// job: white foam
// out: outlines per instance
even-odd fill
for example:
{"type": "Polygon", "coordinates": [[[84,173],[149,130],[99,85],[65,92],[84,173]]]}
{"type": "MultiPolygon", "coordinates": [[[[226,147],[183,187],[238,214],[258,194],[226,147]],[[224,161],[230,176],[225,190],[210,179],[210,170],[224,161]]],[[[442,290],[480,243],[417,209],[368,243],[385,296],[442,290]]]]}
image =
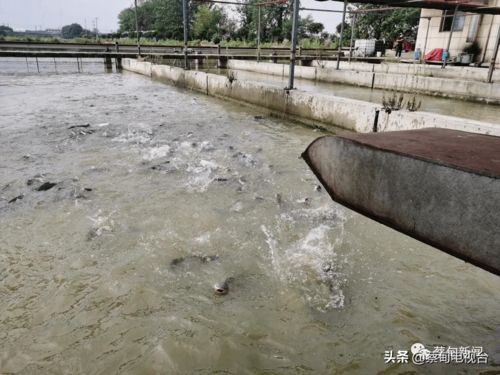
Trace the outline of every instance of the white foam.
{"type": "MultiPolygon", "coordinates": [[[[319,224],[324,223],[330,225],[340,223],[346,221],[346,211],[340,209],[330,202],[326,204],[319,207],[313,208],[308,208],[304,207],[292,210],[281,214],[280,217],[282,220],[289,221],[306,220],[314,224],[319,224]]],[[[302,204],[303,202],[297,202],[302,204]]]]}
{"type": "Polygon", "coordinates": [[[194,241],[200,244],[206,244],[210,242],[210,238],[211,236],[210,232],[207,232],[203,234],[195,238],[194,237],[194,241]]]}
{"type": "Polygon", "coordinates": [[[202,141],[200,145],[200,150],[203,151],[207,152],[215,150],[215,148],[212,143],[211,143],[208,141],[202,141]]]}
{"type": "Polygon", "coordinates": [[[145,124],[136,124],[127,126],[127,132],[122,134],[114,139],[114,141],[125,143],[148,144],[151,140],[153,135],[153,131],[151,127],[145,124]]]}
{"type": "Polygon", "coordinates": [[[243,208],[243,205],[241,201],[238,201],[234,203],[230,209],[230,211],[235,212],[241,212],[243,208]]]}
{"type": "Polygon", "coordinates": [[[185,141],[184,141],[180,143],[178,147],[178,151],[186,155],[192,154],[193,152],[193,148],[192,143],[185,141]]]}
{"type": "Polygon", "coordinates": [[[187,171],[190,175],[187,185],[187,188],[192,191],[205,192],[214,179],[214,172],[218,170],[221,167],[213,161],[201,159],[196,166],[188,165],[187,171]]]}
{"type": "Polygon", "coordinates": [[[143,155],[143,159],[146,160],[150,161],[161,158],[167,156],[171,149],[169,145],[162,145],[164,146],[155,147],[148,149],[143,155]]]}

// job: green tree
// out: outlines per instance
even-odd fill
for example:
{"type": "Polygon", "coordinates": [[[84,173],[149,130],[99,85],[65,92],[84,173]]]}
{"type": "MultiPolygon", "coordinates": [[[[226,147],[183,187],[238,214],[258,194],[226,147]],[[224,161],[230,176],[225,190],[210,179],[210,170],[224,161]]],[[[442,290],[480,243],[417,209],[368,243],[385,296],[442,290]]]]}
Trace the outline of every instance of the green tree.
{"type": "Polygon", "coordinates": [[[194,21],[192,27],[192,34],[193,38],[197,39],[206,40],[211,40],[217,37],[220,39],[221,35],[221,28],[223,25],[225,19],[225,15],[222,9],[215,7],[212,8],[208,5],[200,5],[197,10],[194,17],[194,21]]]}
{"type": "MultiPolygon", "coordinates": [[[[183,40],[183,23],[182,0],[153,0],[155,12],[154,26],[157,33],[161,38],[183,40]]],[[[191,1],[190,6],[190,20],[192,23],[193,17],[193,4],[191,1]]]]}
{"type": "MultiPolygon", "coordinates": [[[[344,24],[343,36],[342,41],[342,46],[344,46],[349,45],[352,31],[351,24],[350,24],[346,22],[344,24]]],[[[339,23],[336,27],[336,33],[335,40],[339,41],[341,31],[342,23],[339,23]]]]}
{"type": "MultiPolygon", "coordinates": [[[[141,32],[149,31],[148,35],[152,34],[153,30],[158,37],[163,38],[182,40],[183,36],[183,27],[182,0],[149,0],[138,6],[137,13],[139,28],[141,32]]],[[[119,15],[119,29],[121,33],[128,32],[133,34],[136,30],[135,19],[135,9],[131,7],[123,10],[119,15]]],[[[190,23],[193,23],[193,16],[197,7],[194,2],[190,2],[190,23]]]]}
{"type": "MultiPolygon", "coordinates": [[[[291,40],[292,27],[291,10],[288,4],[274,4],[276,5],[261,7],[261,42],[281,42],[286,39],[291,40]]],[[[241,25],[238,34],[241,39],[250,40],[255,40],[257,35],[258,21],[258,7],[254,5],[240,8],[241,25]]],[[[300,17],[299,24],[299,31],[298,29],[299,38],[318,38],[324,29],[323,23],[315,22],[312,16],[300,17]]],[[[257,4],[263,0],[250,0],[249,4],[257,4]]]]}
{"type": "Polygon", "coordinates": [[[307,27],[307,32],[312,36],[316,36],[322,32],[323,32],[324,28],[324,26],[322,23],[318,22],[311,22],[307,27]]]}
{"type": "Polygon", "coordinates": [[[126,8],[120,12],[118,17],[119,19],[119,32],[122,33],[127,32],[131,32],[135,31],[136,27],[135,22],[135,13],[133,9],[131,8],[126,8]]]}
{"type": "Polygon", "coordinates": [[[0,36],[5,36],[10,34],[13,33],[13,29],[9,27],[4,25],[0,25],[0,36]]]}
{"type": "Polygon", "coordinates": [[[77,23],[74,23],[70,25],[63,26],[61,31],[62,33],[62,37],[68,39],[80,37],[84,34],[84,30],[82,26],[77,23]]]}
{"type": "MultiPolygon", "coordinates": [[[[148,1],[137,7],[137,17],[139,29],[140,33],[149,32],[155,29],[155,24],[156,20],[155,11],[157,5],[155,1],[148,1]]],[[[119,33],[127,32],[135,34],[136,30],[135,11],[136,10],[132,7],[124,9],[120,12],[119,16],[119,33]]]]}
{"type": "MultiPolygon", "coordinates": [[[[372,12],[358,13],[356,17],[355,37],[365,39],[365,38],[384,39],[388,41],[394,41],[400,33],[409,38],[415,37],[418,27],[420,12],[420,8],[404,8],[381,12],[372,12]]],[[[365,4],[358,4],[355,9],[375,9],[383,6],[365,4]]],[[[352,25],[352,12],[349,20],[352,25]]]]}
{"type": "MultiPolygon", "coordinates": [[[[261,41],[265,42],[274,41],[280,42],[286,39],[290,39],[291,27],[291,13],[288,4],[278,4],[274,5],[261,7],[261,41]]],[[[246,40],[256,40],[258,23],[258,8],[257,4],[262,2],[262,0],[250,0],[247,6],[243,6],[239,8],[240,22],[240,27],[237,33],[237,37],[246,40]]]]}
{"type": "MultiPolygon", "coordinates": [[[[319,35],[324,29],[323,23],[315,22],[311,15],[307,15],[305,18],[300,17],[299,22],[299,38],[315,38],[319,37],[319,35]]],[[[291,34],[291,28],[290,31],[291,34]]]]}

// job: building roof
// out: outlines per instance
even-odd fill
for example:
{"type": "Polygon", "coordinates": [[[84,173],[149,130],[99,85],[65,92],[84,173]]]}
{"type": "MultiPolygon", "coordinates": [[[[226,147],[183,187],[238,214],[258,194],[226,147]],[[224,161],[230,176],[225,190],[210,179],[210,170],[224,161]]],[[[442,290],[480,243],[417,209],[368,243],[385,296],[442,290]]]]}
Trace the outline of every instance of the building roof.
{"type": "MultiPolygon", "coordinates": [[[[494,1],[468,0],[357,0],[348,2],[353,3],[361,3],[377,5],[382,5],[394,7],[411,7],[432,9],[453,10],[458,4],[460,10],[466,12],[488,14],[500,14],[500,6],[490,6],[489,3],[494,3],[494,1]]],[[[343,1],[341,0],[332,0],[335,1],[343,1]]]]}

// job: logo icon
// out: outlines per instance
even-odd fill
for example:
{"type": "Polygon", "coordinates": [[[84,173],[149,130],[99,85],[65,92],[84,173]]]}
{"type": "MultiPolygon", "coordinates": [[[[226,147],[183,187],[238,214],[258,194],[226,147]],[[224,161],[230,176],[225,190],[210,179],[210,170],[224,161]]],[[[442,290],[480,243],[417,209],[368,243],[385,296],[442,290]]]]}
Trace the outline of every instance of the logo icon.
{"type": "Polygon", "coordinates": [[[424,364],[426,360],[429,356],[431,352],[427,349],[426,349],[424,345],[420,343],[414,343],[411,347],[411,351],[413,355],[412,358],[413,363],[419,365],[424,364]]]}

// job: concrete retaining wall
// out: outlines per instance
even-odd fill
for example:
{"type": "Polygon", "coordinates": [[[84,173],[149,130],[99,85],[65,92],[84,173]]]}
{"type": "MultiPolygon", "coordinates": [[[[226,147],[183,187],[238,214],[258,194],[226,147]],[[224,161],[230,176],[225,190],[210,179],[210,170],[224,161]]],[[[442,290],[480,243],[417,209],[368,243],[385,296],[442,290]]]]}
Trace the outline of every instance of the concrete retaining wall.
{"type": "MultiPolygon", "coordinates": [[[[343,63],[343,69],[337,70],[331,66],[330,61],[323,66],[308,67],[296,66],[296,77],[301,78],[327,82],[341,83],[373,88],[396,90],[404,92],[416,92],[428,95],[455,98],[466,100],[500,104],[500,83],[486,83],[458,77],[452,79],[446,76],[448,74],[452,76],[458,72],[456,68],[445,73],[440,69],[411,65],[395,64],[394,68],[387,64],[378,65],[358,63],[343,63]]],[[[251,71],[259,73],[283,76],[288,76],[288,65],[249,61],[231,60],[227,63],[230,69],[251,71]]],[[[479,76],[486,73],[469,70],[470,74],[464,71],[459,74],[469,78],[475,77],[479,80],[479,76]]]]}
{"type": "MultiPolygon", "coordinates": [[[[488,72],[487,68],[448,66],[443,70],[440,65],[411,64],[393,63],[374,64],[359,62],[348,62],[342,61],[340,64],[340,70],[349,70],[369,72],[395,74],[404,74],[453,79],[458,79],[482,82],[486,82],[488,72]]],[[[311,63],[315,67],[336,69],[336,62],[332,61],[318,61],[316,60],[311,63]]],[[[494,70],[493,80],[500,83],[500,70],[494,70]]]]}
{"type": "MultiPolygon", "coordinates": [[[[208,95],[237,101],[265,108],[276,114],[309,124],[324,127],[335,132],[335,127],[358,132],[372,132],[376,112],[380,110],[380,106],[372,103],[345,98],[296,90],[287,91],[275,86],[253,81],[231,80],[225,76],[196,71],[185,71],[180,68],[164,65],[155,65],[148,62],[140,62],[134,59],[124,59],[123,64],[124,69],[172,83],[177,86],[202,92],[208,95]]],[[[378,131],[414,129],[430,127],[437,127],[469,131],[500,136],[500,126],[492,124],[423,112],[410,112],[402,110],[388,114],[383,111],[379,111],[378,131]]]]}
{"type": "Polygon", "coordinates": [[[151,76],[152,68],[153,64],[149,62],[137,61],[139,60],[133,59],[125,59],[122,61],[123,67],[124,69],[148,76],[151,76]]]}

